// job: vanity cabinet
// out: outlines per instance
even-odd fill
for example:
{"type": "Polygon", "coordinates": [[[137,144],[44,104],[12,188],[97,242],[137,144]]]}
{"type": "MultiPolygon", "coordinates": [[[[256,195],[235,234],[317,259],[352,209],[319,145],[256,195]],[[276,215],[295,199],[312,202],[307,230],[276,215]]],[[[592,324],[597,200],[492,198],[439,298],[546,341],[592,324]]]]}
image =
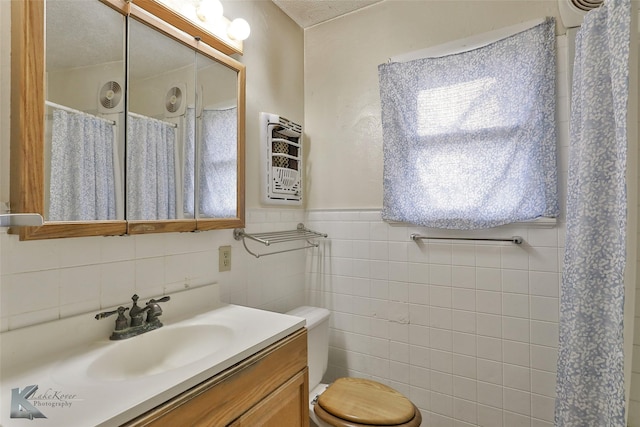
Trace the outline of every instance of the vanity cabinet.
{"type": "Polygon", "coordinates": [[[175,426],[206,427],[222,426],[245,427],[251,426],[294,427],[309,427],[308,398],[307,342],[307,330],[303,328],[239,363],[179,395],[128,423],[125,427],[139,427],[148,426],[159,427],[175,426]]]}

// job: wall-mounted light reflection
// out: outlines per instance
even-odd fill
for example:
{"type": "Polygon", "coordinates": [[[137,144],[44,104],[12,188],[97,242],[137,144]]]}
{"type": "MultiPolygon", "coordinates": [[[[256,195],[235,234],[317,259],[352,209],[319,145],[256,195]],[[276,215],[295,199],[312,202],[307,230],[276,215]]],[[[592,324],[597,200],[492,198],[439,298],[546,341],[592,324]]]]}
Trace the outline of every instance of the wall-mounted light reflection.
{"type": "Polygon", "coordinates": [[[250,27],[247,21],[241,18],[236,18],[231,21],[224,16],[222,3],[218,0],[157,0],[221,39],[233,45],[236,42],[240,42],[248,38],[250,34],[250,27]]]}

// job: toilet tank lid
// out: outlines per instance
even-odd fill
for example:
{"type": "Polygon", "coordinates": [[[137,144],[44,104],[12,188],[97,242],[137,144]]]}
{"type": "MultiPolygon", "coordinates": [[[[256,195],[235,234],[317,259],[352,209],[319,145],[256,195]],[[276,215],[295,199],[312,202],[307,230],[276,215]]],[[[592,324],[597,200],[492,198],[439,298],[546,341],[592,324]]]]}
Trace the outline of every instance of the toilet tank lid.
{"type": "Polygon", "coordinates": [[[314,327],[319,323],[328,319],[330,314],[329,310],[323,308],[308,306],[302,306],[294,309],[286,313],[286,314],[307,319],[306,320],[306,326],[308,330],[314,327]]]}

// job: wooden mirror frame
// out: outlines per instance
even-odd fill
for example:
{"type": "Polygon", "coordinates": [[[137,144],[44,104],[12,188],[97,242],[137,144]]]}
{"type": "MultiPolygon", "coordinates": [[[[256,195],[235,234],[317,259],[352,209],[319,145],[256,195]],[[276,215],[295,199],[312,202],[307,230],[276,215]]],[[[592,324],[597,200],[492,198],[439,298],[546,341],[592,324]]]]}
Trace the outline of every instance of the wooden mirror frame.
{"type": "MultiPolygon", "coordinates": [[[[44,32],[45,0],[17,1],[11,3],[12,24],[11,97],[11,143],[10,199],[11,211],[15,213],[38,213],[45,216],[44,192],[45,76],[45,36],[44,32]]],[[[244,65],[198,40],[200,36],[182,32],[190,30],[185,24],[186,20],[177,15],[156,16],[148,10],[123,0],[99,0],[126,16],[130,15],[170,37],[190,46],[195,50],[237,71],[238,75],[238,101],[237,218],[200,218],[181,220],[146,221],[115,220],[111,221],[45,221],[44,226],[11,228],[8,232],[20,235],[20,240],[32,240],[56,238],[134,234],[241,228],[245,225],[245,101],[246,72],[244,65]]],[[[155,2],[137,0],[136,3],[151,3],[155,2]]]]}

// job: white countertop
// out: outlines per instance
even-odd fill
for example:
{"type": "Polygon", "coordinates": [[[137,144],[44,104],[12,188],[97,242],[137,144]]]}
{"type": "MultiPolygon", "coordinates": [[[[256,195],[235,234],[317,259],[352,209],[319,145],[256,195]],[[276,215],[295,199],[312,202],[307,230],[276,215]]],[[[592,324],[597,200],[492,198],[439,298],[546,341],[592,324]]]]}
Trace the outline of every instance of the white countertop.
{"type": "MultiPolygon", "coordinates": [[[[115,348],[119,341],[109,341],[108,333],[97,339],[81,340],[83,334],[91,335],[84,330],[71,327],[78,324],[67,319],[36,326],[7,332],[0,335],[2,360],[0,375],[1,382],[0,421],[2,427],[27,426],[72,427],[117,426],[136,417],[283,338],[304,326],[305,320],[297,317],[239,306],[216,304],[215,308],[193,316],[169,320],[162,318],[163,328],[126,340],[129,350],[138,344],[142,347],[154,341],[144,337],[155,333],[170,332],[171,328],[192,327],[199,325],[218,325],[230,330],[230,338],[213,354],[180,367],[127,379],[101,378],[84,375],[97,356],[115,348]],[[12,397],[14,407],[24,398],[47,418],[11,418],[12,397]],[[25,396],[31,385],[38,388],[31,396],[25,396]],[[73,346],[64,345],[65,335],[73,346]]],[[[96,322],[90,314],[83,322],[96,322]]],[[[101,321],[113,326],[112,317],[101,321]]]]}

